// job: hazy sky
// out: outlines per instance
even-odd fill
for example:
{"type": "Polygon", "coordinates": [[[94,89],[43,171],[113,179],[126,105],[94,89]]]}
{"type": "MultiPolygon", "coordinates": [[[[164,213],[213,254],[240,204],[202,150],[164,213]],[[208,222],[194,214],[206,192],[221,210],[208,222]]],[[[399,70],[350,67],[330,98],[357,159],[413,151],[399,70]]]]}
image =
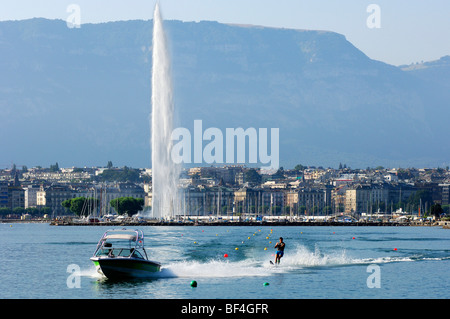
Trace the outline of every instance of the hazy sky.
{"type": "MultiPolygon", "coordinates": [[[[211,20],[226,23],[251,24],[276,27],[303,29],[314,29],[334,31],[345,35],[347,39],[371,58],[395,65],[434,60],[446,55],[450,55],[450,1],[444,0],[314,0],[159,0],[164,19],[190,21],[211,20]],[[372,4],[376,5],[374,10],[372,4]]],[[[156,0],[0,0],[0,20],[16,20],[40,17],[66,20],[72,12],[67,12],[69,5],[74,4],[80,8],[81,28],[83,23],[92,23],[119,20],[142,19],[146,20],[151,19],[156,0]]]]}

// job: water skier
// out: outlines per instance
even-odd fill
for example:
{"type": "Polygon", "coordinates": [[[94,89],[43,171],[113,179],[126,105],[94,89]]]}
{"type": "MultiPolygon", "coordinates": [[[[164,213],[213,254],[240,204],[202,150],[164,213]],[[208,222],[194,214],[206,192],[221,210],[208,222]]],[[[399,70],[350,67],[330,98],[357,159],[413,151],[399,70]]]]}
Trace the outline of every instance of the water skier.
{"type": "Polygon", "coordinates": [[[277,243],[274,248],[277,248],[277,251],[275,259],[275,264],[279,264],[280,263],[280,259],[282,258],[284,254],[285,244],[282,237],[280,237],[278,242],[277,243]]]}

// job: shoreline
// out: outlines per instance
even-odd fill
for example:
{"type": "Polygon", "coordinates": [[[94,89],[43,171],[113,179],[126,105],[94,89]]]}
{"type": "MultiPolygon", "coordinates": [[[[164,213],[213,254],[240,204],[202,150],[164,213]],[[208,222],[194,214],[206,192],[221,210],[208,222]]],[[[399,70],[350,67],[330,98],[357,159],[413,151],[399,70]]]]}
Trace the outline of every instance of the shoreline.
{"type": "Polygon", "coordinates": [[[129,226],[187,226],[191,227],[202,226],[259,226],[257,227],[266,226],[306,226],[310,227],[317,226],[328,226],[347,227],[351,226],[364,227],[380,227],[384,226],[391,227],[418,226],[426,226],[430,227],[439,225],[404,223],[382,222],[356,222],[352,223],[334,222],[291,222],[287,221],[265,222],[248,221],[240,222],[200,222],[196,223],[192,222],[169,222],[159,221],[137,222],[109,222],[87,223],[82,223],[62,221],[53,221],[49,224],[52,226],[114,226],[118,227],[129,226]]]}
{"type": "Polygon", "coordinates": [[[327,222],[321,221],[274,221],[270,222],[264,221],[235,221],[231,222],[215,221],[207,222],[203,221],[197,222],[182,222],[158,221],[154,220],[135,222],[130,221],[122,222],[76,222],[64,220],[34,220],[5,219],[0,220],[0,224],[47,224],[50,226],[108,226],[115,227],[138,226],[188,226],[192,227],[199,226],[280,226],[303,226],[307,227],[322,226],[349,227],[353,226],[358,227],[432,227],[440,227],[444,229],[450,229],[450,221],[443,221],[431,223],[407,222],[335,222],[331,221],[327,222]]]}

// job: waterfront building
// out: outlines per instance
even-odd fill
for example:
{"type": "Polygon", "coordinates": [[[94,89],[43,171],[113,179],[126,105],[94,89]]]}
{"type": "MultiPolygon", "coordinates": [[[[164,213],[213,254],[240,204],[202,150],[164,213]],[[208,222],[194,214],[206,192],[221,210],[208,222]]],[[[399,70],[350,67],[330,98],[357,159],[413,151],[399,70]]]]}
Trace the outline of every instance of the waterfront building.
{"type": "Polygon", "coordinates": [[[240,185],[244,183],[243,177],[244,167],[240,165],[231,165],[233,166],[216,167],[210,166],[212,167],[198,167],[190,168],[188,174],[190,177],[195,175],[201,178],[213,178],[218,180],[222,180],[226,184],[233,185],[237,184],[240,185]]]}
{"type": "Polygon", "coordinates": [[[20,185],[18,178],[18,174],[16,172],[13,182],[9,184],[8,189],[8,207],[12,210],[16,208],[24,208],[25,203],[24,194],[25,193],[23,189],[20,185]]]}
{"type": "Polygon", "coordinates": [[[400,183],[392,184],[390,183],[385,186],[389,189],[388,199],[387,200],[387,204],[392,206],[393,204],[398,203],[404,203],[408,201],[408,199],[419,189],[415,186],[407,183],[400,183]]]}
{"type": "Polygon", "coordinates": [[[64,200],[75,198],[73,190],[70,186],[62,185],[52,185],[44,189],[43,186],[37,193],[37,203],[50,208],[52,212],[52,217],[66,215],[69,213],[67,209],[61,205],[64,200]]]}
{"type": "Polygon", "coordinates": [[[268,189],[263,189],[261,196],[261,208],[262,208],[261,212],[263,215],[267,215],[271,216],[276,215],[284,215],[289,214],[289,210],[286,214],[286,189],[281,189],[272,188],[268,189]]]}
{"type": "MultiPolygon", "coordinates": [[[[251,215],[255,216],[265,214],[272,214],[275,212],[273,210],[269,210],[268,197],[268,193],[265,189],[259,188],[243,187],[234,191],[234,209],[237,214],[251,215]]],[[[272,203],[274,201],[272,197],[272,203]]]]}
{"type": "Polygon", "coordinates": [[[40,185],[40,187],[38,191],[36,193],[36,203],[37,207],[45,207],[46,205],[46,194],[45,189],[43,185],[40,185]]]}
{"type": "Polygon", "coordinates": [[[306,187],[291,191],[286,194],[287,204],[290,214],[311,216],[314,215],[323,214],[327,203],[327,192],[322,188],[318,188],[306,187]]]}
{"type": "Polygon", "coordinates": [[[332,213],[335,214],[342,214],[345,212],[346,192],[349,186],[347,184],[343,184],[337,187],[336,187],[331,191],[331,195],[332,199],[331,198],[332,206],[332,213]]]}
{"type": "Polygon", "coordinates": [[[190,186],[183,190],[181,204],[181,211],[177,214],[181,215],[202,216],[215,216],[232,215],[234,211],[234,191],[228,187],[220,186],[207,187],[201,186],[196,187],[190,186]]]}
{"type": "Polygon", "coordinates": [[[132,183],[118,183],[111,185],[97,185],[96,187],[92,187],[90,191],[91,193],[89,197],[93,197],[99,199],[99,207],[95,214],[104,215],[114,213],[115,209],[111,206],[110,202],[115,199],[123,197],[141,198],[144,199],[144,206],[146,206],[146,201],[149,202],[148,194],[142,186],[132,183]]]}
{"type": "Polygon", "coordinates": [[[71,214],[67,209],[62,206],[62,202],[66,200],[78,197],[93,198],[97,199],[97,204],[95,206],[87,208],[89,210],[84,214],[89,215],[97,216],[109,214],[115,212],[110,203],[111,201],[120,197],[126,197],[141,198],[145,200],[146,193],[142,187],[133,183],[119,183],[108,186],[103,184],[96,185],[84,184],[74,184],[70,185],[62,184],[54,184],[48,187],[41,186],[39,190],[36,193],[36,206],[49,207],[52,211],[52,216],[58,216],[71,214]]]}
{"type": "Polygon", "coordinates": [[[387,203],[389,196],[389,190],[381,185],[374,185],[358,184],[353,186],[346,190],[345,201],[345,213],[349,214],[354,213],[360,214],[364,212],[372,212],[374,205],[381,203],[387,203]]]}
{"type": "Polygon", "coordinates": [[[0,208],[8,208],[8,182],[2,181],[0,181],[0,208]]]}
{"type": "Polygon", "coordinates": [[[24,207],[25,209],[30,208],[34,208],[38,206],[37,203],[37,193],[40,189],[40,185],[32,184],[31,184],[24,187],[24,207]]]}
{"type": "Polygon", "coordinates": [[[443,183],[439,185],[441,193],[441,205],[449,205],[450,203],[450,183],[443,183]]]}

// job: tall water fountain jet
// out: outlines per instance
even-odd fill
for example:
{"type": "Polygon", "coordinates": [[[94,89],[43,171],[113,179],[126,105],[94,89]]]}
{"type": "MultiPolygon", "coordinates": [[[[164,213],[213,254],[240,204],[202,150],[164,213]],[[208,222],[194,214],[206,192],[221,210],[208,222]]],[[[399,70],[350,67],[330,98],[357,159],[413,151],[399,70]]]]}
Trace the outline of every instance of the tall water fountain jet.
{"type": "Polygon", "coordinates": [[[153,22],[152,89],[152,105],[151,134],[152,160],[152,214],[154,218],[167,218],[174,217],[175,213],[179,206],[178,182],[180,169],[176,163],[171,159],[171,152],[173,145],[171,138],[171,134],[173,129],[173,117],[174,109],[172,97],[171,67],[169,54],[164,30],[158,3],[155,6],[153,22]]]}

